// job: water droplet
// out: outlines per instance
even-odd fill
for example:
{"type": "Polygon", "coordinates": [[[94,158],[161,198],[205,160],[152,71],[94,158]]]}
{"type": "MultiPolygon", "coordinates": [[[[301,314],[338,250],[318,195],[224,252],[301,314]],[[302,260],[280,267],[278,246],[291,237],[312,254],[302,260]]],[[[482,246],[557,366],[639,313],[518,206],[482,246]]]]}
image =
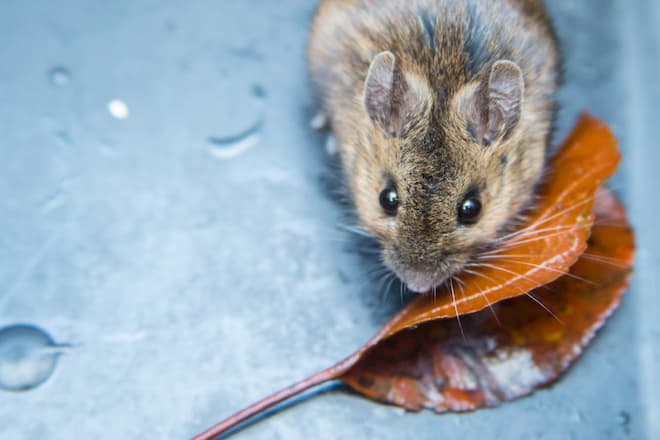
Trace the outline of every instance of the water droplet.
{"type": "Polygon", "coordinates": [[[632,416],[626,411],[621,411],[618,416],[618,421],[619,423],[623,428],[626,434],[629,435],[631,431],[631,426],[632,416]]]}
{"type": "Polygon", "coordinates": [[[50,69],[48,73],[48,76],[50,80],[51,84],[59,87],[63,87],[69,84],[71,77],[70,72],[65,68],[61,66],[57,66],[50,69]]]}
{"type": "Polygon", "coordinates": [[[259,100],[264,100],[267,96],[265,89],[260,85],[255,83],[252,87],[252,93],[255,98],[259,100]]]}
{"type": "Polygon", "coordinates": [[[129,114],[129,110],[127,104],[121,100],[116,99],[108,102],[108,110],[111,116],[117,119],[122,120],[128,118],[129,114]]]}
{"type": "Polygon", "coordinates": [[[264,59],[264,54],[260,51],[256,45],[252,43],[237,46],[225,47],[228,53],[238,58],[255,62],[262,62],[264,59]]]}
{"type": "Polygon", "coordinates": [[[209,137],[207,141],[211,144],[210,149],[210,154],[219,159],[225,160],[232,159],[244,153],[259,142],[262,123],[261,121],[243,132],[233,136],[225,137],[209,137]]]}
{"type": "Polygon", "coordinates": [[[33,389],[44,383],[52,374],[57,364],[58,359],[65,346],[58,346],[48,333],[42,329],[33,325],[17,324],[0,329],[0,389],[8,391],[24,391],[33,389]]]}
{"type": "Polygon", "coordinates": [[[63,130],[59,130],[55,133],[56,139],[61,145],[69,145],[73,144],[73,141],[70,135],[67,131],[63,130]]]}
{"type": "Polygon", "coordinates": [[[262,114],[266,103],[267,94],[265,90],[262,86],[258,84],[254,84],[252,87],[252,91],[253,103],[254,107],[262,114]]]}
{"type": "Polygon", "coordinates": [[[581,410],[577,409],[576,410],[574,414],[574,418],[576,422],[580,422],[581,423],[586,421],[586,418],[584,414],[581,410]]]}
{"type": "Polygon", "coordinates": [[[64,205],[64,200],[62,196],[61,191],[58,189],[57,191],[45,198],[41,205],[41,209],[42,213],[46,214],[56,210],[64,205]]]}

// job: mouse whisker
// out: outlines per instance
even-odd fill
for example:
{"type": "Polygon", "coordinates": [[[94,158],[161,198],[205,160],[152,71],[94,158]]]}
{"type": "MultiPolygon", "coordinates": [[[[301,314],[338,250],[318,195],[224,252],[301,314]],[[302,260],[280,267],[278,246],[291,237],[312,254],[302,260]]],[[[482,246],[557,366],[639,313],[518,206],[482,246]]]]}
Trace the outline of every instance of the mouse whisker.
{"type": "Polygon", "coordinates": [[[454,280],[461,285],[461,286],[466,287],[466,283],[456,275],[453,276],[454,280]]]}
{"type": "Polygon", "coordinates": [[[626,229],[630,228],[628,224],[624,222],[620,222],[605,220],[597,220],[592,224],[595,226],[609,227],[626,229]]]}
{"type": "Polygon", "coordinates": [[[480,277],[488,281],[492,282],[496,284],[500,284],[502,282],[492,277],[475,270],[471,270],[467,268],[471,268],[478,269],[483,266],[482,264],[474,263],[468,263],[463,270],[463,272],[476,276],[480,277]]]}
{"type": "Polygon", "coordinates": [[[372,235],[365,230],[358,226],[342,225],[341,224],[337,226],[339,227],[339,228],[351,233],[355,234],[359,236],[369,238],[373,238],[373,235],[372,235]]]}
{"type": "Polygon", "coordinates": [[[581,258],[585,258],[585,259],[611,266],[624,269],[629,267],[629,264],[622,260],[586,252],[581,255],[581,258]]]}
{"type": "Polygon", "coordinates": [[[380,249],[358,248],[359,249],[354,249],[354,253],[361,255],[368,256],[377,256],[381,254],[381,250],[380,249]]]}
{"type": "MultiPolygon", "coordinates": [[[[516,276],[521,277],[531,282],[535,283],[533,280],[522,274],[500,267],[496,265],[481,263],[474,264],[470,263],[466,265],[466,267],[477,268],[484,267],[489,268],[512,275],[516,276]]],[[[554,293],[557,293],[557,291],[547,285],[539,286],[539,287],[554,293]]],[[[481,273],[479,274],[488,279],[492,282],[499,284],[501,282],[490,277],[484,276],[486,275],[481,273]]],[[[522,294],[527,293],[515,283],[511,284],[522,294]]]]}
{"type": "Polygon", "coordinates": [[[453,305],[455,310],[455,314],[462,337],[465,339],[465,335],[461,321],[461,320],[456,300],[456,296],[453,284],[453,278],[449,278],[450,291],[451,291],[453,305]]]}
{"type": "Polygon", "coordinates": [[[382,274],[384,274],[390,272],[388,268],[381,263],[380,262],[376,262],[374,263],[373,263],[372,267],[367,270],[367,273],[382,274]]]}
{"type": "Polygon", "coordinates": [[[536,230],[532,231],[528,231],[523,234],[518,235],[509,239],[510,241],[507,240],[508,243],[518,243],[516,240],[521,239],[543,233],[550,232],[555,232],[565,230],[569,230],[573,229],[577,227],[583,227],[585,228],[589,226],[583,225],[572,224],[570,225],[563,225],[536,230]]]}
{"type": "Polygon", "coordinates": [[[535,284],[536,284],[536,282],[530,278],[523,274],[492,264],[484,263],[480,263],[480,266],[483,267],[489,268],[503,272],[513,275],[517,277],[520,277],[535,284]]]}
{"type": "MultiPolygon", "coordinates": [[[[501,324],[497,315],[486,295],[480,290],[480,294],[486,301],[490,310],[499,326],[501,327],[501,324]]],[[[454,279],[459,283],[458,286],[460,287],[461,291],[461,298],[464,299],[465,297],[465,288],[467,287],[466,283],[461,280],[458,276],[454,276],[454,279]]]]}
{"type": "MultiPolygon", "coordinates": [[[[496,321],[501,328],[502,325],[493,306],[488,297],[485,293],[482,287],[480,286],[474,281],[475,286],[479,289],[479,295],[483,297],[487,304],[496,321]]],[[[470,274],[474,276],[480,276],[482,275],[478,272],[467,269],[464,269],[463,272],[470,274]]],[[[462,285],[465,285],[464,281],[462,285]]]]}
{"type": "Polygon", "coordinates": [[[382,297],[382,301],[383,303],[387,302],[388,297],[392,287],[392,284],[396,281],[396,277],[393,273],[389,272],[391,273],[386,274],[384,278],[387,282],[385,285],[385,289],[384,289],[382,297]]]}
{"type": "Polygon", "coordinates": [[[569,225],[561,225],[542,229],[527,231],[523,233],[510,237],[505,240],[496,239],[493,243],[502,243],[503,246],[510,246],[522,242],[523,239],[530,237],[534,237],[538,234],[549,232],[565,231],[574,229],[579,228],[584,228],[591,227],[591,225],[567,224],[569,225]]]}
{"type": "Polygon", "coordinates": [[[495,258],[491,257],[484,260],[490,261],[497,260],[497,261],[510,262],[517,264],[525,265],[525,266],[538,268],[542,270],[546,270],[551,272],[560,274],[582,282],[584,282],[594,286],[600,286],[600,284],[587,279],[565,271],[542,265],[521,261],[517,259],[511,258],[495,258]]]}
{"type": "MultiPolygon", "coordinates": [[[[525,244],[531,243],[565,235],[566,230],[558,233],[548,234],[542,235],[537,237],[529,238],[522,240],[515,240],[506,243],[502,245],[491,251],[482,253],[482,255],[495,255],[499,254],[503,251],[509,250],[525,244]]],[[[567,230],[578,229],[586,228],[586,226],[580,227],[573,226],[567,230]]]]}
{"type": "Polygon", "coordinates": [[[386,291],[386,287],[388,279],[388,275],[386,274],[381,277],[380,277],[376,283],[376,292],[380,293],[382,299],[385,299],[387,296],[386,291]]]}
{"type": "Polygon", "coordinates": [[[534,296],[531,292],[526,292],[526,296],[530,298],[540,306],[551,316],[560,324],[565,327],[565,323],[562,320],[558,318],[556,314],[550,309],[539,299],[534,296]]]}
{"type": "Polygon", "coordinates": [[[527,231],[527,232],[531,231],[535,228],[548,222],[553,220],[558,217],[566,214],[567,213],[595,200],[596,196],[592,196],[558,212],[538,223],[533,224],[526,227],[518,231],[506,235],[495,240],[495,242],[500,242],[504,241],[521,234],[527,231]]]}
{"type": "Polygon", "coordinates": [[[452,279],[457,282],[457,287],[460,288],[461,292],[461,299],[464,300],[465,296],[465,291],[464,289],[465,283],[459,283],[458,280],[459,280],[457,276],[453,276],[452,279]]]}
{"type": "Polygon", "coordinates": [[[512,254],[490,253],[485,253],[483,254],[478,254],[473,257],[476,260],[492,260],[502,258],[534,258],[539,256],[535,254],[512,254]]]}
{"type": "MultiPolygon", "coordinates": [[[[629,265],[623,260],[607,257],[601,255],[586,252],[580,255],[580,257],[591,261],[598,262],[620,268],[625,268],[629,265]]],[[[538,256],[534,254],[512,254],[500,255],[496,254],[480,254],[473,256],[477,260],[496,260],[502,257],[517,258],[533,258],[538,256]]]]}
{"type": "Polygon", "coordinates": [[[376,281],[371,277],[365,277],[365,279],[358,285],[357,289],[358,291],[367,293],[371,294],[373,293],[374,285],[376,281]],[[365,291],[368,289],[368,292],[365,291]]]}
{"type": "MultiPolygon", "coordinates": [[[[566,325],[541,301],[537,298],[530,292],[526,292],[519,287],[516,286],[520,292],[533,300],[538,304],[558,322],[562,325],[566,325]]],[[[496,280],[481,273],[474,271],[468,272],[476,276],[481,276],[493,282],[497,282],[496,280]]],[[[482,265],[480,266],[490,267],[494,269],[500,269],[499,267],[490,265],[482,265]]],[[[550,291],[554,292],[554,290],[546,286],[541,286],[550,291]]],[[[511,274],[516,274],[515,272],[506,270],[504,271],[511,274]]],[[[471,267],[478,267],[481,265],[471,265],[471,267]]]]}
{"type": "Polygon", "coordinates": [[[505,251],[515,248],[522,244],[563,235],[568,231],[589,227],[586,225],[581,226],[577,225],[566,225],[552,228],[548,228],[539,232],[555,232],[552,234],[547,233],[540,236],[534,236],[534,234],[528,234],[524,237],[515,238],[497,245],[497,242],[492,242],[487,245],[481,250],[476,253],[476,255],[498,255],[505,251]]]}

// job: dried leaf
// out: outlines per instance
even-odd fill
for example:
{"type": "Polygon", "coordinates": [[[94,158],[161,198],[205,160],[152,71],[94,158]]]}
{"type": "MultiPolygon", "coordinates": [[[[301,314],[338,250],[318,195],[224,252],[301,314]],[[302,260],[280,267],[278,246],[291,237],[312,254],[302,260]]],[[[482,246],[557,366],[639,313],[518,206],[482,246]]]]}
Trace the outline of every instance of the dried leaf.
{"type": "Polygon", "coordinates": [[[632,269],[634,250],[634,236],[625,219],[624,207],[609,193],[605,193],[598,199],[597,216],[587,251],[571,269],[572,276],[564,276],[545,288],[538,289],[533,295],[556,315],[551,315],[536,302],[524,296],[503,302],[496,309],[497,317],[487,310],[465,317],[465,338],[461,335],[455,319],[430,322],[415,329],[402,332],[383,342],[365,356],[342,379],[354,389],[372,399],[397,405],[412,410],[427,408],[440,412],[451,411],[465,411],[493,405],[529,394],[535,389],[555,381],[581,353],[620,301],[620,296],[627,287],[632,269]]]}
{"type": "Polygon", "coordinates": [[[365,396],[413,410],[432,408],[438,411],[465,411],[492,405],[524,395],[558,378],[579,355],[618,303],[630,276],[634,249],[633,234],[627,223],[623,207],[607,192],[599,199],[596,212],[600,224],[594,227],[590,238],[597,192],[616,169],[620,159],[615,138],[606,125],[584,114],[574,131],[550,165],[551,175],[540,193],[540,201],[527,225],[501,242],[496,250],[480,257],[480,267],[461,277],[465,287],[459,288],[456,301],[449,290],[419,297],[410,303],[357,352],[335,365],[272,395],[239,412],[197,436],[196,440],[211,439],[273,406],[314,386],[340,378],[365,396]],[[463,327],[457,333],[457,317],[462,315],[463,327]],[[496,307],[497,317],[483,308],[496,307]],[[589,251],[583,254],[589,238],[589,251]]]}

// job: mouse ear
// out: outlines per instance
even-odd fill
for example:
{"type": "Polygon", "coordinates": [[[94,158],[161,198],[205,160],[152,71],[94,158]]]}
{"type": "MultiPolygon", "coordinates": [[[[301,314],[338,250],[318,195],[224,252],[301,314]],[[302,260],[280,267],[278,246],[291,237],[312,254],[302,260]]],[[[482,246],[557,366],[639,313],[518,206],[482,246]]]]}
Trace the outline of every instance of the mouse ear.
{"type": "Polygon", "coordinates": [[[522,72],[516,63],[506,60],[500,60],[493,64],[489,77],[482,82],[473,99],[472,108],[469,115],[470,123],[469,130],[478,141],[485,145],[489,145],[499,138],[506,138],[520,121],[521,107],[524,91],[524,81],[522,72]]]}
{"type": "Polygon", "coordinates": [[[374,123],[381,126],[391,137],[402,137],[408,129],[411,122],[416,101],[416,94],[410,87],[399,67],[394,54],[389,51],[384,51],[375,56],[372,62],[367,75],[364,88],[364,101],[368,114],[374,123]]]}

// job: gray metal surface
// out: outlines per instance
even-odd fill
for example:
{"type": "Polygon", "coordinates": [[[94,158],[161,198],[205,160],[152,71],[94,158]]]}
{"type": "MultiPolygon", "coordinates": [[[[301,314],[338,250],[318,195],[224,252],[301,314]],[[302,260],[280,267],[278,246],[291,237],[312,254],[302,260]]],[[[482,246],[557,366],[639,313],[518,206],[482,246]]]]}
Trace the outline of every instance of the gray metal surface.
{"type": "MultiPolygon", "coordinates": [[[[64,346],[53,376],[39,387],[19,393],[0,390],[0,439],[96,439],[186,438],[249,403],[347,355],[374,333],[386,315],[380,296],[369,289],[363,266],[344,244],[350,238],[337,230],[341,208],[323,195],[323,140],[306,125],[315,107],[307,84],[304,55],[308,27],[316,2],[301,0],[152,1],[1,1],[0,8],[0,327],[17,323],[37,324],[64,346]]],[[[660,61],[660,6],[656,0],[557,0],[550,3],[567,56],[567,84],[562,94],[561,134],[565,132],[581,109],[588,109],[612,124],[621,139],[625,158],[613,185],[626,201],[639,236],[639,255],[634,285],[620,309],[584,357],[557,386],[500,408],[463,415],[408,414],[340,392],[321,395],[241,432],[236,439],[506,439],[660,439],[657,367],[660,301],[657,294],[660,241],[657,232],[660,153],[657,143],[660,61]]]]}

